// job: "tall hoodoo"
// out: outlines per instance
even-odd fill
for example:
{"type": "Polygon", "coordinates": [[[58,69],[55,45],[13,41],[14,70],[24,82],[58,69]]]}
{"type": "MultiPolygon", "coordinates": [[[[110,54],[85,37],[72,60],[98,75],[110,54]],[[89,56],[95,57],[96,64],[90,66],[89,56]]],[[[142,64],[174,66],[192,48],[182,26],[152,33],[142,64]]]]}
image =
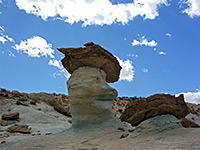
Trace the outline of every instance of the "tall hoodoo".
{"type": "Polygon", "coordinates": [[[70,79],[67,81],[68,93],[73,121],[73,126],[83,126],[86,124],[101,126],[107,124],[107,125],[114,121],[115,119],[112,112],[112,102],[117,96],[117,91],[113,88],[112,88],[106,83],[112,83],[118,81],[121,68],[116,58],[109,52],[100,46],[93,43],[94,42],[90,42],[83,45],[86,47],[74,48],[59,48],[58,50],[64,54],[65,54],[65,58],[62,59],[62,63],[65,68],[71,75],[70,79]]]}

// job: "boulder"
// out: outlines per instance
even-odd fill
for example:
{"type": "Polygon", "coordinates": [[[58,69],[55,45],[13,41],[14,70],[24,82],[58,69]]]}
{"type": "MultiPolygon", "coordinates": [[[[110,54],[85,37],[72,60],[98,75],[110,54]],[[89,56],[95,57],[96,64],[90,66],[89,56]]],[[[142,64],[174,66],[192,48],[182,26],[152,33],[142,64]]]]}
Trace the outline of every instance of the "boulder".
{"type": "Polygon", "coordinates": [[[28,125],[18,125],[16,124],[7,128],[7,131],[11,133],[16,132],[28,134],[30,134],[31,127],[30,129],[28,125]]]}
{"type": "Polygon", "coordinates": [[[181,118],[180,121],[183,127],[188,128],[200,128],[200,125],[199,125],[196,123],[186,118],[181,118]]]}
{"type": "Polygon", "coordinates": [[[71,74],[77,69],[80,67],[88,66],[90,67],[99,68],[105,72],[106,74],[106,82],[110,83],[115,82],[119,79],[119,76],[121,68],[118,61],[117,60],[112,54],[100,46],[93,43],[94,42],[90,42],[85,44],[86,47],[82,48],[83,47],[77,48],[58,48],[58,50],[64,54],[65,54],[65,58],[63,60],[62,58],[62,63],[65,69],[71,74]]]}
{"type": "Polygon", "coordinates": [[[3,114],[2,117],[3,120],[14,120],[19,119],[19,112],[17,112],[13,113],[3,114]]]}
{"type": "Polygon", "coordinates": [[[155,94],[155,95],[145,98],[141,98],[137,100],[135,100],[127,104],[125,109],[120,117],[121,120],[124,121],[129,122],[131,125],[136,126],[145,120],[158,115],[169,114],[170,114],[174,116],[179,119],[183,118],[188,114],[189,114],[188,108],[184,100],[183,94],[178,97],[172,96],[168,94],[155,94]]]}

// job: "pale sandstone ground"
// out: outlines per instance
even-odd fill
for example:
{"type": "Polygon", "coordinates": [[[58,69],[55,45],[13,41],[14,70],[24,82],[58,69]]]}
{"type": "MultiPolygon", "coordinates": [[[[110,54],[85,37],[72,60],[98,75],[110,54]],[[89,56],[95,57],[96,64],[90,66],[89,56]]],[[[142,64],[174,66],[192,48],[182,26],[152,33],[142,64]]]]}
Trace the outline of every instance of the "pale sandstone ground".
{"type": "MultiPolygon", "coordinates": [[[[127,126],[125,131],[120,131],[115,128],[109,128],[94,132],[87,132],[78,131],[74,132],[70,129],[71,125],[68,121],[69,117],[64,116],[58,113],[50,107],[40,103],[37,107],[12,106],[12,111],[19,111],[22,115],[19,124],[27,124],[32,127],[31,134],[25,134],[15,133],[9,134],[9,137],[0,138],[0,141],[6,141],[6,143],[0,145],[0,149],[5,150],[150,150],[154,149],[163,150],[167,149],[186,150],[199,150],[200,145],[199,141],[200,137],[200,129],[196,128],[186,128],[180,127],[179,121],[174,117],[170,115],[158,116],[143,122],[136,128],[131,127],[127,126]],[[129,136],[120,140],[121,135],[129,133],[129,136]],[[128,132],[127,129],[135,129],[132,133],[128,132]],[[41,135],[37,135],[39,129],[41,135]],[[52,135],[44,135],[50,133],[52,135]],[[37,134],[34,137],[33,134],[37,134]]],[[[3,127],[1,133],[8,134],[5,129],[8,127],[3,127]]],[[[199,121],[199,117],[195,116],[197,121],[199,121]]],[[[189,117],[194,117],[191,113],[189,117]]]]}
{"type": "Polygon", "coordinates": [[[79,135],[75,135],[70,137],[64,136],[43,136],[31,137],[29,136],[26,140],[24,139],[12,144],[14,145],[9,144],[1,150],[154,150],[152,149],[164,150],[168,149],[170,150],[174,149],[179,150],[199,150],[200,144],[199,145],[200,133],[200,129],[195,129],[177,128],[179,129],[174,129],[164,132],[154,134],[152,133],[148,134],[136,133],[132,133],[126,138],[120,139],[122,132],[115,129],[100,132],[96,132],[79,135]]]}

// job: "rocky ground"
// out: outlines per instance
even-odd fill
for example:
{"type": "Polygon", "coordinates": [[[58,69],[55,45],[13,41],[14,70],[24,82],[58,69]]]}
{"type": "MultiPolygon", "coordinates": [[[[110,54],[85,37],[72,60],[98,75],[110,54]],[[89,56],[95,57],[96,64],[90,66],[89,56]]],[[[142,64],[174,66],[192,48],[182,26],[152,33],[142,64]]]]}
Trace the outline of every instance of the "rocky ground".
{"type": "MultiPolygon", "coordinates": [[[[72,126],[72,119],[70,114],[68,97],[64,94],[32,93],[31,94],[21,93],[17,91],[10,91],[2,89],[0,91],[0,113],[1,117],[0,124],[0,149],[7,150],[74,150],[112,150],[117,149],[121,150],[142,149],[186,149],[197,150],[200,146],[199,142],[200,136],[200,128],[184,128],[181,121],[179,120],[171,114],[162,114],[146,119],[136,126],[132,126],[127,123],[122,127],[114,128],[108,128],[104,130],[95,132],[84,132],[84,133],[72,131],[70,127],[72,126]]],[[[145,99],[143,98],[132,97],[134,98],[122,97],[124,98],[115,98],[113,105],[113,111],[116,117],[119,118],[126,112],[129,105],[134,105],[136,101],[145,99]]],[[[200,109],[200,105],[191,104],[187,104],[188,112],[186,118],[193,123],[200,124],[200,119],[199,115],[200,109]]]]}

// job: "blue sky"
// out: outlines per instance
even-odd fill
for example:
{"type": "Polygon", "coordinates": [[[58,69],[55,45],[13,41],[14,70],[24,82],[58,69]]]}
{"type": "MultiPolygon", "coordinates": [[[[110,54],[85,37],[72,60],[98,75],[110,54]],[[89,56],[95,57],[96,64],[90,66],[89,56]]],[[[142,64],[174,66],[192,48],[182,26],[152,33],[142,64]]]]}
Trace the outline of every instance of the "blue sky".
{"type": "Polygon", "coordinates": [[[157,93],[164,93],[175,94],[184,93],[188,101],[200,103],[200,32],[199,28],[200,24],[200,0],[172,1],[168,0],[91,0],[25,0],[0,0],[0,87],[12,90],[17,90],[21,92],[50,92],[63,93],[67,94],[66,82],[69,75],[62,67],[60,61],[64,56],[55,48],[81,47],[85,43],[91,41],[102,46],[114,54],[118,58],[123,69],[120,75],[120,80],[110,85],[118,90],[119,96],[148,96],[157,93]]]}

